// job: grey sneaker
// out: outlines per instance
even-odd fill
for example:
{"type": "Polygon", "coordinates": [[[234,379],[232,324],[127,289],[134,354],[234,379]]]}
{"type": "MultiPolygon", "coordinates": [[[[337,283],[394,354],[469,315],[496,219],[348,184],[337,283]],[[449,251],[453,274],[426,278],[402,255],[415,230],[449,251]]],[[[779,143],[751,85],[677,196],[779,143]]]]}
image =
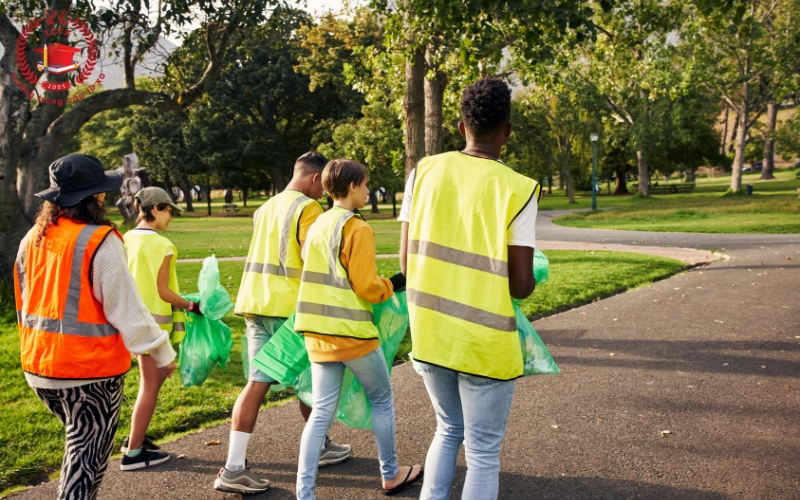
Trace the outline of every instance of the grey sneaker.
{"type": "Polygon", "coordinates": [[[245,495],[262,493],[268,490],[270,486],[269,480],[261,479],[248,469],[246,467],[243,471],[233,472],[229,471],[223,467],[218,474],[214,484],[214,489],[225,492],[238,493],[245,495]]]}
{"type": "Polygon", "coordinates": [[[322,451],[319,462],[319,467],[341,463],[349,458],[352,452],[352,446],[345,444],[344,445],[333,442],[330,438],[326,436],[325,441],[325,446],[322,451]]]}

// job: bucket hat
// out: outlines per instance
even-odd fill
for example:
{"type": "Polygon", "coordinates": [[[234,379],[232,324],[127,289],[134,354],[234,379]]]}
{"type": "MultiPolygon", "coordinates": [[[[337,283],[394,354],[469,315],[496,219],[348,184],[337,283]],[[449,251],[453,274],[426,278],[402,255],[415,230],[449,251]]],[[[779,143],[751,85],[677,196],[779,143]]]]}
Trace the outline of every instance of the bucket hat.
{"type": "Polygon", "coordinates": [[[117,190],[121,186],[123,179],[122,173],[116,170],[112,171],[105,171],[100,161],[92,156],[80,154],[71,154],[54,161],[49,167],[50,181],[50,188],[35,194],[36,196],[66,208],[74,206],[87,197],[100,193],[117,190]]]}

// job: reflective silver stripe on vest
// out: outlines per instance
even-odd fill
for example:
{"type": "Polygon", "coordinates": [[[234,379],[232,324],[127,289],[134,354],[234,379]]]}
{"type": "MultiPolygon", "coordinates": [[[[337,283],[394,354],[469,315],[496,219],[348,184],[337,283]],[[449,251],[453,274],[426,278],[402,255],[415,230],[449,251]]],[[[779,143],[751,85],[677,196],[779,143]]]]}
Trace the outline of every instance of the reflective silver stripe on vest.
{"type": "Polygon", "coordinates": [[[292,218],[293,220],[294,213],[301,204],[311,199],[305,196],[301,196],[293,201],[284,220],[280,235],[279,252],[279,260],[280,268],[284,271],[282,275],[287,276],[286,271],[286,264],[289,242],[289,238],[291,234],[292,218]]]}
{"type": "Polygon", "coordinates": [[[86,225],[81,230],[75,244],[71,266],[68,292],[62,320],[41,317],[33,314],[22,312],[18,315],[18,321],[25,326],[50,333],[80,335],[80,336],[101,337],[119,334],[117,329],[110,324],[97,324],[78,322],[78,313],[80,298],[82,263],[88,242],[96,230],[102,226],[86,225]]]}
{"type": "Polygon", "coordinates": [[[332,237],[329,243],[329,254],[328,258],[329,262],[329,272],[335,276],[337,267],[336,265],[339,260],[339,256],[342,238],[342,235],[344,226],[349,219],[355,216],[355,213],[348,210],[341,215],[333,229],[332,237]]]}
{"type": "Polygon", "coordinates": [[[184,322],[176,322],[174,323],[173,324],[173,331],[176,332],[181,332],[186,331],[184,322]]]}
{"type": "Polygon", "coordinates": [[[172,323],[173,319],[172,315],[160,315],[152,313],[151,314],[157,324],[162,325],[172,323]]]}
{"type": "Polygon", "coordinates": [[[336,272],[339,257],[343,228],[347,221],[356,215],[350,211],[346,211],[337,221],[334,227],[332,237],[329,243],[328,253],[328,273],[323,273],[304,270],[300,281],[325,285],[346,290],[352,290],[351,283],[347,277],[340,277],[336,272]]]}
{"type": "Polygon", "coordinates": [[[410,240],[408,243],[408,253],[432,258],[456,265],[481,271],[505,278],[509,277],[507,262],[441,245],[429,241],[417,240],[410,240]]]}
{"type": "Polygon", "coordinates": [[[297,302],[297,313],[311,314],[348,320],[355,321],[362,321],[373,322],[373,313],[366,310],[359,310],[327,305],[305,302],[297,302]]]}
{"type": "Polygon", "coordinates": [[[413,289],[407,288],[407,301],[418,307],[432,310],[446,315],[451,316],[492,329],[510,332],[516,332],[516,321],[515,317],[509,317],[493,313],[448,299],[423,292],[413,289]]]}
{"type": "Polygon", "coordinates": [[[295,279],[300,279],[302,275],[302,269],[292,268],[281,268],[280,266],[272,264],[265,264],[253,262],[246,262],[245,267],[245,272],[265,273],[280,276],[284,276],[295,279]]]}
{"type": "Polygon", "coordinates": [[[347,278],[343,278],[327,273],[322,273],[304,270],[302,274],[301,282],[305,282],[319,284],[347,290],[352,290],[350,282],[347,278]]]}

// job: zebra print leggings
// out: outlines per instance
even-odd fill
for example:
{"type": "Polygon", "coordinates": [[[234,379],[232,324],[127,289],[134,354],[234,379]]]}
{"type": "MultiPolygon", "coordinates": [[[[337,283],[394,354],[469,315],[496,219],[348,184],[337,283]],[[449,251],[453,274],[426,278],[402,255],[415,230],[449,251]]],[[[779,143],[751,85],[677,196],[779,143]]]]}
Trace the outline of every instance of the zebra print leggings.
{"type": "Polygon", "coordinates": [[[111,455],[119,418],[123,391],[123,375],[90,384],[73,388],[61,389],[35,389],[37,396],[64,425],[66,429],[65,453],[62,464],[58,499],[63,500],[92,500],[96,498],[111,455]]]}

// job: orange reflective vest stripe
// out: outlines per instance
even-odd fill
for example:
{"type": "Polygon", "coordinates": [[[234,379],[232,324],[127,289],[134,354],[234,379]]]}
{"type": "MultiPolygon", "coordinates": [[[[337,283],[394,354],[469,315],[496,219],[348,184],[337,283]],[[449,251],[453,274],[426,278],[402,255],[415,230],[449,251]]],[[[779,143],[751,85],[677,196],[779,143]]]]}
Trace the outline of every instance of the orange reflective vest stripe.
{"type": "Polygon", "coordinates": [[[117,329],[106,320],[102,304],[95,299],[92,293],[91,274],[94,255],[106,237],[122,237],[110,226],[89,225],[62,218],[57,224],[50,227],[38,248],[35,244],[38,228],[34,227],[18,255],[14,276],[17,315],[21,341],[21,363],[24,371],[44,377],[60,379],[89,379],[106,378],[123,374],[130,369],[131,357],[117,329]]]}

